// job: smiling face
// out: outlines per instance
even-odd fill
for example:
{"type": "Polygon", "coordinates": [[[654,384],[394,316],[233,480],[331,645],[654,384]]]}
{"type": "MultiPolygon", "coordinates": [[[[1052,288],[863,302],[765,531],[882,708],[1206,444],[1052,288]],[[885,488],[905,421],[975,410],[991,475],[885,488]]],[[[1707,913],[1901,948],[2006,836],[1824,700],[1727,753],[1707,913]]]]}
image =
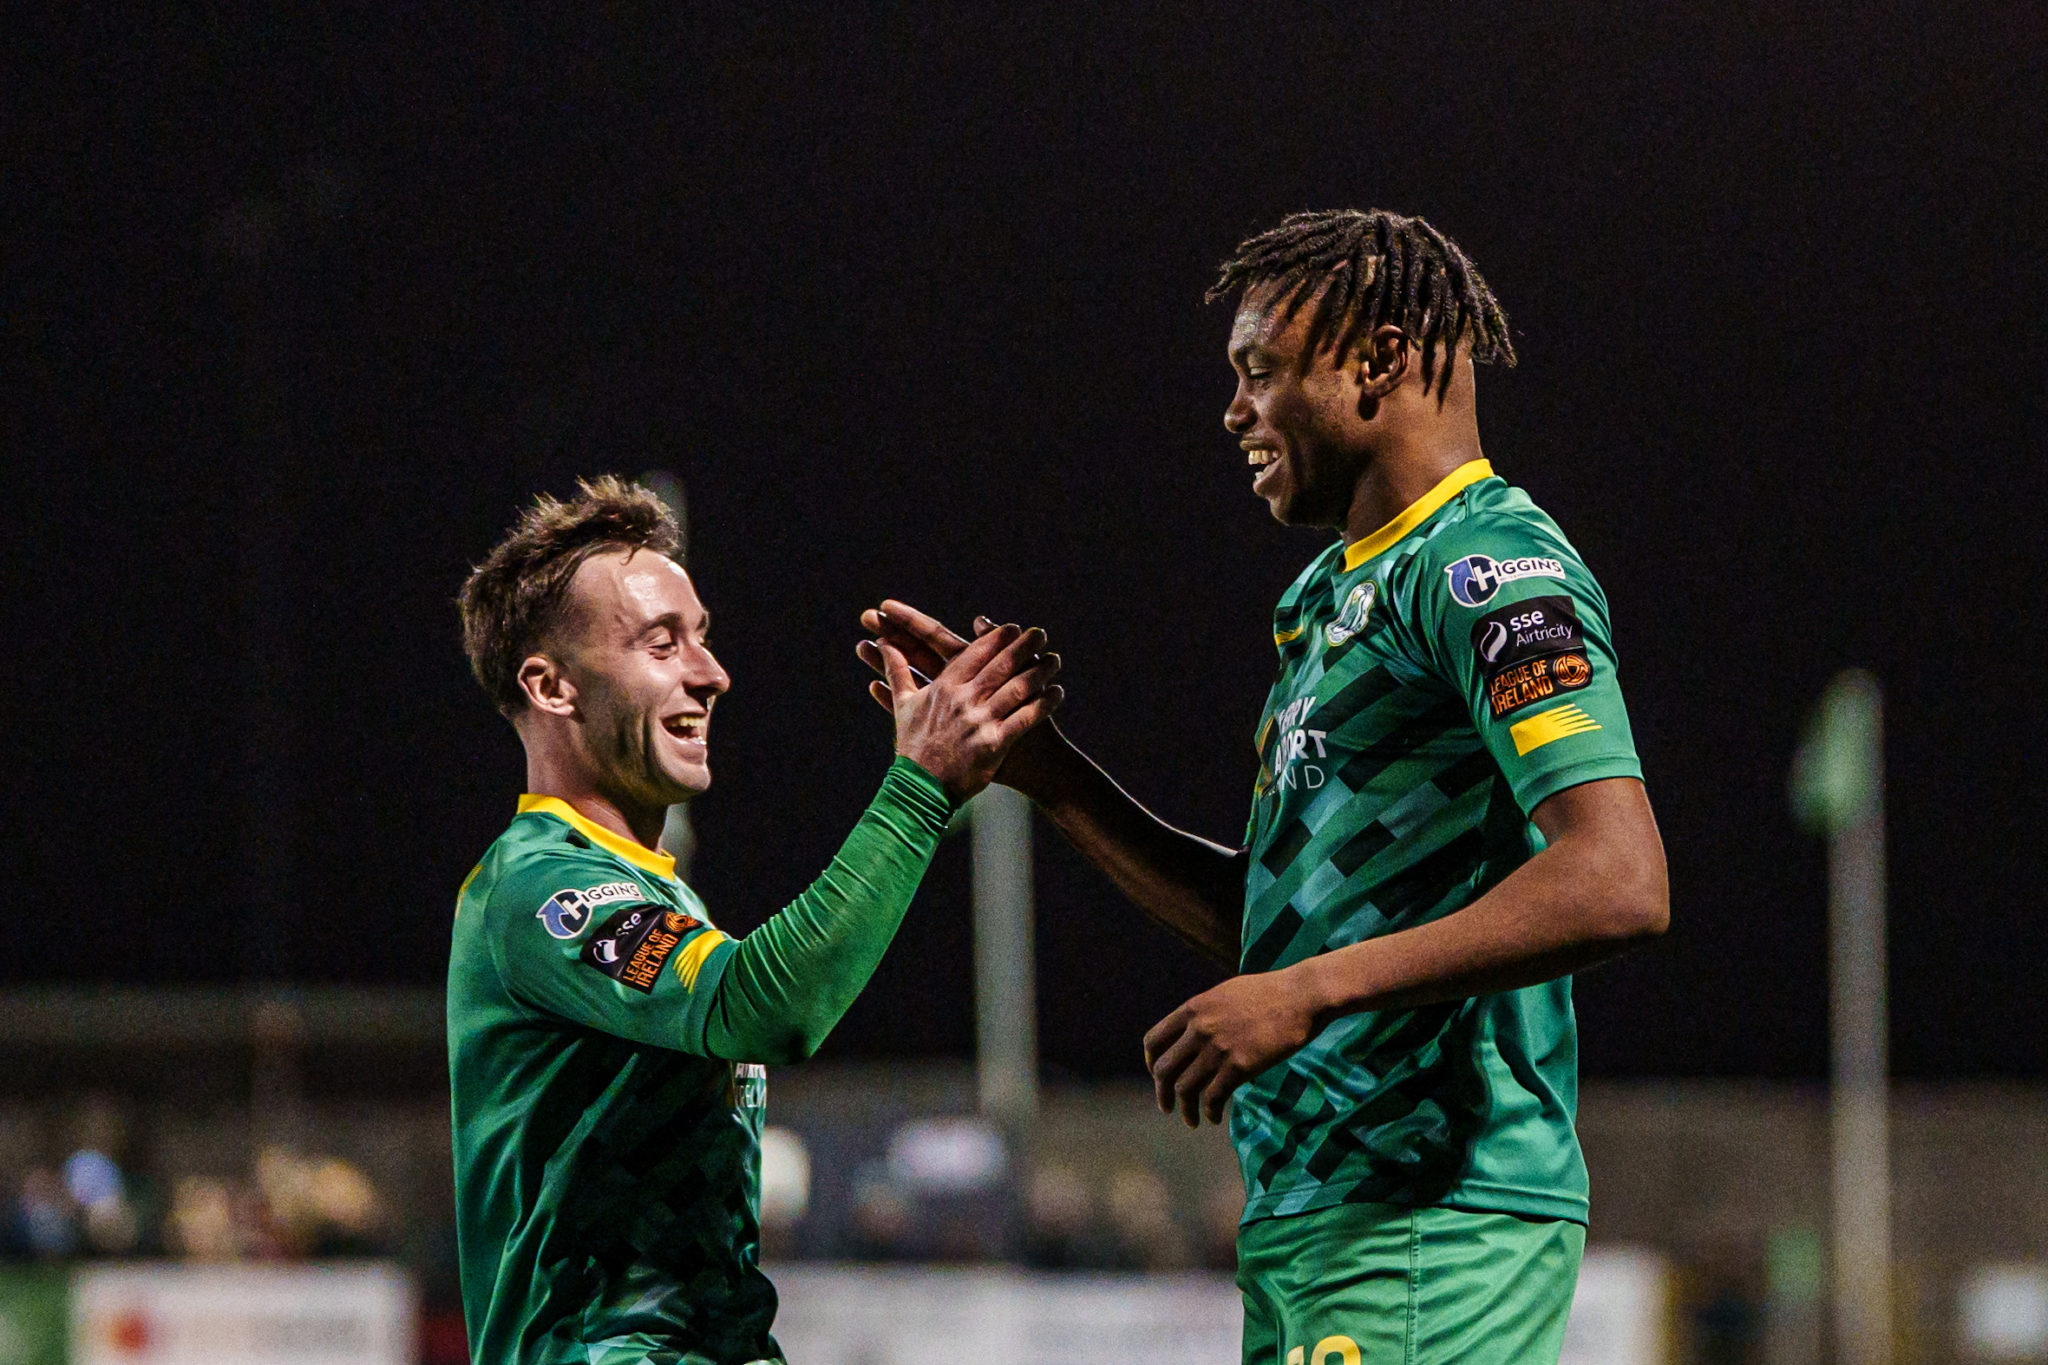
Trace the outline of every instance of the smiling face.
{"type": "Polygon", "coordinates": [[[1282,297],[1274,284],[1247,289],[1235,318],[1228,354],[1238,384],[1223,421],[1238,438],[1254,471],[1253,492],[1266,500],[1276,520],[1289,525],[1343,526],[1360,476],[1372,456],[1372,412],[1377,405],[1361,386],[1357,364],[1345,365],[1327,341],[1311,350],[1309,336],[1315,309],[1313,298],[1305,299],[1290,313],[1279,307],[1282,297]]]}
{"type": "Polygon", "coordinates": [[[730,688],[730,679],[706,646],[709,617],[682,566],[659,553],[615,551],[591,555],[578,569],[570,587],[554,655],[580,725],[580,744],[597,788],[628,804],[664,807],[693,797],[709,787],[708,726],[714,700],[730,688]]]}

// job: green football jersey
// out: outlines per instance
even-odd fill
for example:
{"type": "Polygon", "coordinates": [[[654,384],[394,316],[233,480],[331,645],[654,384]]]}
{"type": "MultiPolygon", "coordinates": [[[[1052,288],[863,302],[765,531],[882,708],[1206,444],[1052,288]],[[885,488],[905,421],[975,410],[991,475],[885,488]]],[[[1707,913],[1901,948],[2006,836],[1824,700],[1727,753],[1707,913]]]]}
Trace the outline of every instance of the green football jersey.
{"type": "MultiPolygon", "coordinates": [[[[1479,898],[1543,846],[1528,813],[1553,793],[1590,780],[1641,776],[1619,687],[1604,595],[1554,522],[1482,461],[1467,463],[1378,533],[1319,555],[1281,598],[1274,623],[1281,664],[1256,737],[1261,762],[1250,821],[1242,970],[1262,972],[1447,915],[1479,898]]],[[[1576,1039],[1568,978],[1524,989],[1412,1009],[1354,1013],[1336,1019],[1300,1051],[1238,1089],[1230,1122],[1247,1189],[1246,1222],[1354,1201],[1452,1207],[1586,1221],[1588,1181],[1575,1133],[1576,1039]]]]}
{"type": "Polygon", "coordinates": [[[466,882],[458,898],[449,975],[448,1014],[459,1249],[472,1358],[481,1365],[597,1365],[691,1361],[729,1363],[781,1359],[770,1330],[777,1299],[758,1265],[758,1148],[767,1087],[764,1068],[706,1056],[706,1014],[735,945],[715,928],[694,892],[674,878],[673,861],[595,824],[558,799],[530,796],[466,882]]]}

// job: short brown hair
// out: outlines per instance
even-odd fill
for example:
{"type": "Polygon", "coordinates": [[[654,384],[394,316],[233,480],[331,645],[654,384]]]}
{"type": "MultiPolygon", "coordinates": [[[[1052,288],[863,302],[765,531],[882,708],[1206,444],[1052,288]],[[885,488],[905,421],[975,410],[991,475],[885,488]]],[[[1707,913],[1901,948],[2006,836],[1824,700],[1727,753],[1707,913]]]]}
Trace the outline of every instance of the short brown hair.
{"type": "Polygon", "coordinates": [[[566,502],[543,493],[468,577],[458,596],[465,650],[476,678],[499,711],[510,719],[527,705],[517,677],[524,660],[543,647],[548,634],[559,624],[570,583],[581,564],[594,553],[610,550],[647,550],[674,559],[680,550],[680,532],[674,513],[651,490],[612,475],[579,481],[579,496],[566,502]]]}

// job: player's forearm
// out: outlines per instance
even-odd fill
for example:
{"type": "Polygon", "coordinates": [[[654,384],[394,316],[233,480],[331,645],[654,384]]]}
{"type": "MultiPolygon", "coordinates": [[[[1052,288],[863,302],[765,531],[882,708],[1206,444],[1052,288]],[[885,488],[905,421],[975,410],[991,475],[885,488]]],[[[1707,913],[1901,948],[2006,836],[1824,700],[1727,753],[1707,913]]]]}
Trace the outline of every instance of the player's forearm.
{"type": "Polygon", "coordinates": [[[1231,968],[1237,965],[1247,856],[1166,824],[1129,795],[1095,764],[1060,735],[1034,765],[1026,792],[1070,842],[1148,916],[1215,961],[1231,968]]]}
{"type": "Polygon", "coordinates": [[[729,1060],[782,1063],[810,1057],[869,980],[898,929],[942,836],[952,808],[937,784],[908,760],[899,760],[827,869],[803,894],[740,941],[718,985],[705,1036],[709,1052],[729,1060]]]}
{"type": "Polygon", "coordinates": [[[1661,855],[1652,862],[1581,842],[1565,841],[1545,849],[1475,903],[1434,922],[1315,956],[1284,970],[1296,977],[1294,985],[1311,1002],[1318,1028],[1340,1015],[1369,1010],[1402,1009],[1518,989],[1569,975],[1617,955],[1662,932],[1668,921],[1668,898],[1661,855]]]}

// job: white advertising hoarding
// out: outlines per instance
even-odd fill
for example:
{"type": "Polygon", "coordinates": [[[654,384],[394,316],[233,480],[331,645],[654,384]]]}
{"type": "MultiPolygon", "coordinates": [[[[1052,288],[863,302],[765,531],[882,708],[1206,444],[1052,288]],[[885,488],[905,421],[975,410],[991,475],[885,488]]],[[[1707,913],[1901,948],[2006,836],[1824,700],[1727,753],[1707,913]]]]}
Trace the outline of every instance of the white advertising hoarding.
{"type": "Polygon", "coordinates": [[[327,1266],[112,1266],[83,1269],[74,1280],[71,1305],[73,1365],[414,1365],[417,1316],[411,1285],[400,1271],[382,1264],[327,1266]]]}
{"type": "MultiPolygon", "coordinates": [[[[1238,1293],[1228,1275],[1044,1274],[1018,1270],[784,1265],[771,1269],[781,1301],[775,1332],[790,1359],[804,1365],[955,1365],[965,1354],[979,1365],[1153,1365],[1237,1362],[1242,1317],[1238,1293]]],[[[94,1266],[77,1274],[71,1295],[72,1365],[414,1365],[417,1317],[412,1287],[401,1271],[383,1265],[271,1266],[94,1266]]],[[[1598,1248],[1585,1258],[1561,1365],[1666,1365],[1667,1267],[1652,1253],[1598,1248]]]]}
{"type": "MultiPolygon", "coordinates": [[[[968,1358],[980,1365],[1232,1365],[1239,1360],[1242,1309],[1232,1278],[1222,1274],[1132,1275],[1037,1274],[1023,1271],[784,1265],[770,1270],[781,1299],[775,1334],[791,1361],[804,1365],[951,1365],[968,1358]]],[[[1666,1365],[1666,1266],[1653,1252],[1602,1248],[1586,1254],[1560,1365],[1666,1365]]]]}
{"type": "Polygon", "coordinates": [[[1019,1271],[844,1267],[784,1266],[770,1269],[781,1303],[774,1331],[789,1360],[806,1365],[956,1365],[966,1359],[984,1365],[1186,1365],[1197,1361],[1237,1362],[1242,1308],[1231,1278],[1223,1275],[1053,1275],[1019,1271]]]}
{"type": "Polygon", "coordinates": [[[1670,1356],[1667,1314],[1669,1283],[1666,1262],[1654,1252],[1625,1248],[1600,1248],[1585,1254],[1559,1365],[1665,1365],[1670,1356]]]}

